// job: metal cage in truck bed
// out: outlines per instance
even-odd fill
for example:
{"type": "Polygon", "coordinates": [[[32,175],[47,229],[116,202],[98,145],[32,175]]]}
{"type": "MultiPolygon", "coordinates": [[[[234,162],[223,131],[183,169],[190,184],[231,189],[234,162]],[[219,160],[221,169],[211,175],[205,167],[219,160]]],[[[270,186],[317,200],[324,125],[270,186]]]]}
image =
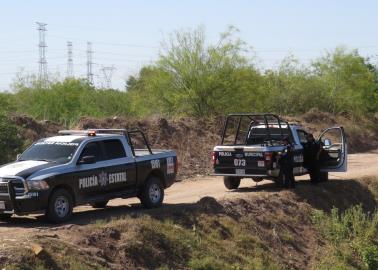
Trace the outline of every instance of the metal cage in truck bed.
{"type": "Polygon", "coordinates": [[[223,128],[221,145],[249,145],[264,144],[271,145],[282,140],[285,137],[289,137],[289,140],[292,140],[291,130],[288,122],[282,119],[278,116],[274,114],[263,113],[259,114],[252,113],[250,114],[242,113],[244,114],[229,114],[226,118],[223,128]],[[230,129],[232,134],[228,134],[230,129]]]}

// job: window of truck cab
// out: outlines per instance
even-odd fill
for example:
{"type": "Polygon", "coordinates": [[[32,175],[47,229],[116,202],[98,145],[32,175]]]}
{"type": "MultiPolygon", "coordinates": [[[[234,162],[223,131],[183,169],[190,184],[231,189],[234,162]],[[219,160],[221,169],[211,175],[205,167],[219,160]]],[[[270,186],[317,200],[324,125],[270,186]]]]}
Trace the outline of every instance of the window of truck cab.
{"type": "Polygon", "coordinates": [[[109,160],[115,159],[122,158],[126,157],[126,154],[125,149],[122,142],[118,139],[112,139],[108,140],[104,140],[103,142],[104,150],[106,155],[106,159],[109,160]]]}
{"type": "Polygon", "coordinates": [[[96,162],[117,159],[126,157],[126,153],[124,147],[122,143],[119,139],[108,139],[110,140],[105,140],[88,142],[83,149],[79,159],[80,160],[85,156],[94,156],[96,161],[96,162]]]}
{"type": "Polygon", "coordinates": [[[300,143],[303,145],[307,143],[307,132],[303,130],[299,129],[297,129],[297,131],[295,132],[297,132],[300,143]]]}

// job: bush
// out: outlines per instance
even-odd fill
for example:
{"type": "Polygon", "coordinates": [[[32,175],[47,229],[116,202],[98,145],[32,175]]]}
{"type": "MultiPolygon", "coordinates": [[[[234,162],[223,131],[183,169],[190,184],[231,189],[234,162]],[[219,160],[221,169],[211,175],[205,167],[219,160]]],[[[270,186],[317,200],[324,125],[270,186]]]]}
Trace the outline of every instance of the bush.
{"type": "MultiPolygon", "coordinates": [[[[352,264],[364,266],[368,269],[378,269],[378,213],[377,209],[374,213],[365,213],[360,205],[351,208],[340,214],[336,208],[332,209],[331,215],[327,215],[322,211],[316,211],[313,216],[313,220],[326,240],[330,241],[333,259],[327,258],[325,259],[331,261],[328,264],[332,264],[335,260],[343,263],[346,268],[352,264]]],[[[321,262],[320,264],[326,264],[325,268],[332,266],[327,264],[327,262],[321,262]]]]}

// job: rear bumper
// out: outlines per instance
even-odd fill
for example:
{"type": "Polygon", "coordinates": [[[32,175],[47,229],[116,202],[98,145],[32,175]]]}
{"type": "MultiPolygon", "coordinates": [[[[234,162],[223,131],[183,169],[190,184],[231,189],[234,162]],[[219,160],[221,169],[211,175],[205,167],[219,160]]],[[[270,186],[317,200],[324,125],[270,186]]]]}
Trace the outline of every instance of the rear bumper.
{"type": "Polygon", "coordinates": [[[164,182],[165,186],[165,188],[167,188],[171,186],[175,183],[176,179],[176,174],[174,175],[167,175],[167,177],[166,177],[164,182]]]}
{"type": "Polygon", "coordinates": [[[249,177],[266,177],[264,178],[273,177],[278,177],[279,173],[279,169],[278,168],[268,169],[263,167],[255,168],[247,168],[249,167],[244,168],[226,167],[220,168],[215,167],[214,169],[214,173],[211,175],[218,176],[226,176],[249,177]],[[240,173],[238,172],[241,171],[240,173]]]}
{"type": "MultiPolygon", "coordinates": [[[[280,172],[279,168],[264,170],[259,169],[258,171],[254,170],[250,170],[246,169],[246,173],[244,174],[237,174],[235,168],[230,169],[230,168],[226,169],[215,169],[215,172],[210,175],[215,176],[233,176],[243,178],[259,177],[268,179],[278,177],[280,172]]],[[[293,170],[293,174],[296,176],[307,174],[309,172],[302,166],[298,166],[300,167],[294,167],[293,170]]]]}

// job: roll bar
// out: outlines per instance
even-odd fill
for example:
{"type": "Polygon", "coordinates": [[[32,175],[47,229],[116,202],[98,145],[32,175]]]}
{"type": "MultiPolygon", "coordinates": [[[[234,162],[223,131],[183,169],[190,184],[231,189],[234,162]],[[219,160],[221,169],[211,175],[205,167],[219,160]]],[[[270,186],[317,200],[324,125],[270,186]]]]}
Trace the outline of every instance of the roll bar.
{"type": "MultiPolygon", "coordinates": [[[[277,115],[269,113],[234,113],[227,115],[223,128],[221,145],[223,145],[228,125],[231,118],[239,117],[234,143],[236,144],[238,136],[240,132],[240,128],[243,117],[247,117],[251,121],[247,130],[251,130],[253,124],[263,122],[265,125],[267,132],[267,141],[272,141],[271,134],[270,125],[278,125],[280,132],[281,138],[285,137],[284,136],[283,130],[282,126],[285,125],[289,131],[289,136],[292,138],[291,130],[288,122],[282,119],[277,115]]],[[[245,145],[247,142],[247,137],[245,140],[245,145]]]]}

